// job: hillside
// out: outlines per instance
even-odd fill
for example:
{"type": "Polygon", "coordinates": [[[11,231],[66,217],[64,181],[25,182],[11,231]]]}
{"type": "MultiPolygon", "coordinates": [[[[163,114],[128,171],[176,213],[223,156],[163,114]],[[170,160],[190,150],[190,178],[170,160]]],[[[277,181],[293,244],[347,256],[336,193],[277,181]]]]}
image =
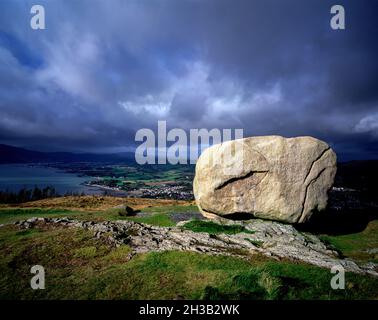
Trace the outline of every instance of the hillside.
{"type": "Polygon", "coordinates": [[[134,163],[134,153],[120,153],[106,154],[84,153],[58,152],[42,152],[30,150],[2,144],[0,144],[0,164],[21,163],[38,163],[61,162],[108,162],[112,163],[121,162],[134,163]]]}
{"type": "Polygon", "coordinates": [[[372,220],[363,232],[335,236],[324,234],[317,236],[296,230],[292,226],[256,219],[245,223],[237,222],[220,223],[199,219],[198,209],[191,202],[103,197],[64,197],[27,203],[16,207],[0,208],[0,252],[4,258],[0,264],[1,297],[7,299],[214,299],[372,299],[378,298],[376,269],[377,222],[372,220]],[[29,265],[33,265],[37,261],[48,270],[49,286],[44,290],[34,291],[29,288],[30,274],[29,265]],[[346,264],[346,290],[331,290],[329,285],[332,275],[329,270],[330,265],[342,262],[346,264]],[[128,217],[122,214],[122,205],[130,205],[141,212],[128,217]]]}

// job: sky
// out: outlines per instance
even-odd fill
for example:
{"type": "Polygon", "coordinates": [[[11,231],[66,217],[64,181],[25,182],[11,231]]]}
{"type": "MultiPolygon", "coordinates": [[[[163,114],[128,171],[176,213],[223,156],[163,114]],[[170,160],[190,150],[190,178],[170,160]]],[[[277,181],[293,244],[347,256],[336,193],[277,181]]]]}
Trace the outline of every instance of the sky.
{"type": "Polygon", "coordinates": [[[136,147],[135,136],[137,130],[147,128],[157,131],[157,120],[166,120],[168,128],[194,129],[199,128],[244,129],[244,136],[267,135],[281,135],[287,137],[309,135],[324,140],[332,146],[341,160],[362,159],[378,159],[378,1],[304,0],[105,0],[0,0],[0,143],[44,151],[109,152],[132,150],[136,147]],[[330,26],[330,7],[339,3],[345,7],[346,30],[333,30],[330,26]],[[45,7],[46,30],[33,30],[30,26],[31,8],[36,3],[45,7]]]}

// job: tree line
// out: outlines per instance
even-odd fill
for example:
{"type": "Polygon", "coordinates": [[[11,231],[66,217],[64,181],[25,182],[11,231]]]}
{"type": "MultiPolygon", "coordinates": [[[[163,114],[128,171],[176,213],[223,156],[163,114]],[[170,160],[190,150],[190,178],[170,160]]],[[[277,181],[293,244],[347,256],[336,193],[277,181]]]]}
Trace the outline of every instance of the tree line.
{"type": "MultiPolygon", "coordinates": [[[[5,191],[0,191],[0,203],[7,204],[14,204],[40,200],[50,198],[58,197],[62,196],[58,193],[54,187],[48,186],[44,188],[40,188],[36,186],[32,189],[23,188],[16,192],[7,190],[5,191]]],[[[67,192],[64,196],[79,196],[79,193],[67,192]]],[[[84,195],[83,193],[80,195],[84,195]]]]}

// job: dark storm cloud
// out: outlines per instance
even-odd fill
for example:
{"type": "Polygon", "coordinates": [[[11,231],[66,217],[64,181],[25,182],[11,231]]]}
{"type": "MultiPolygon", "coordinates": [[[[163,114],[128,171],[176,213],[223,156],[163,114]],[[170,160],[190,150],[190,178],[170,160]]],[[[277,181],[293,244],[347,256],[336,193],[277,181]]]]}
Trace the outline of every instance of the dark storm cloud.
{"type": "Polygon", "coordinates": [[[346,31],[335,31],[330,28],[330,8],[334,1],[274,1],[212,0],[164,1],[72,1],[40,1],[46,8],[47,30],[33,31],[29,25],[32,1],[17,1],[4,0],[0,5],[0,142],[50,149],[100,150],[121,148],[133,145],[135,131],[141,128],[156,129],[157,120],[167,120],[168,127],[197,128],[244,128],[246,135],[280,134],[286,136],[313,135],[332,144],[343,158],[378,158],[378,43],[375,38],[378,33],[378,13],[376,1],[336,1],[346,7],[346,31]]]}

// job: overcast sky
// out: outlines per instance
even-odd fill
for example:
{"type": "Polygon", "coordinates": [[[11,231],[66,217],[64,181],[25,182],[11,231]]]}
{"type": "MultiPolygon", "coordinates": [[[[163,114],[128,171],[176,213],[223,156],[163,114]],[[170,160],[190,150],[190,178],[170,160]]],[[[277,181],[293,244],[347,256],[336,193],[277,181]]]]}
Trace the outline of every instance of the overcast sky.
{"type": "Polygon", "coordinates": [[[286,136],[310,135],[328,141],[336,151],[340,160],[378,158],[378,1],[261,0],[136,0],[62,0],[46,1],[0,0],[0,143],[4,143],[43,150],[96,151],[122,151],[133,145],[136,130],[143,128],[156,129],[158,120],[166,120],[169,128],[244,128],[244,136],[276,134],[286,136]],[[346,30],[336,31],[330,28],[330,7],[335,4],[343,4],[346,12],[346,30]],[[36,3],[44,5],[46,12],[46,30],[32,30],[30,26],[30,8],[36,3]]]}

